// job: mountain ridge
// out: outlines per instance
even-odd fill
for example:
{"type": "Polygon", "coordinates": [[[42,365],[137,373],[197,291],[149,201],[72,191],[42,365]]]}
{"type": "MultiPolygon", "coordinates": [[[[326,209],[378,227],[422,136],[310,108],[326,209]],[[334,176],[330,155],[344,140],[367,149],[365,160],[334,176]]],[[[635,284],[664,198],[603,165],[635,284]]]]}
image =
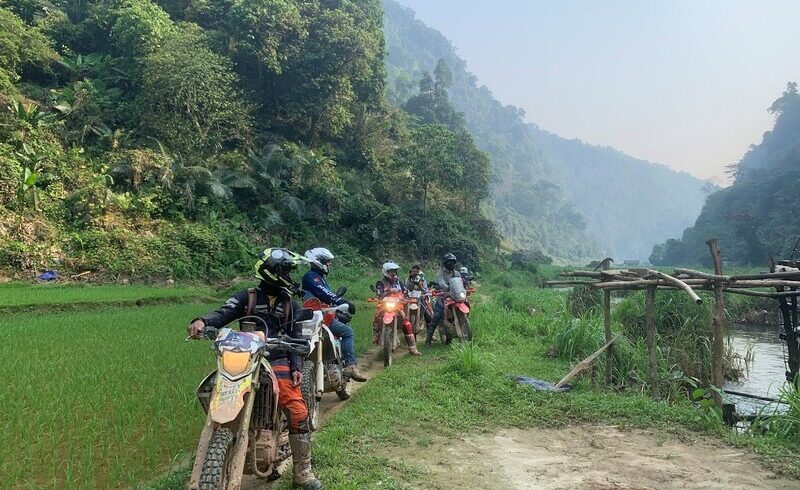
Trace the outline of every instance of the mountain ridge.
{"type": "MultiPolygon", "coordinates": [[[[439,59],[443,59],[453,71],[454,83],[450,90],[451,100],[455,108],[463,113],[468,127],[479,147],[492,157],[494,178],[493,193],[493,217],[502,234],[515,246],[539,248],[555,257],[575,261],[604,254],[626,258],[645,259],[654,245],[691,224],[699,213],[705,196],[702,189],[707,183],[684,172],[676,172],[665,165],[635,158],[612,147],[589,144],[577,139],[565,139],[526,120],[524,109],[501,103],[485,84],[480,84],[477,77],[467,69],[467,62],[459,56],[451,41],[440,32],[417,19],[413,11],[391,0],[384,0],[384,31],[387,47],[388,99],[399,105],[412,93],[416,82],[424,71],[432,71],[439,59]],[[674,182],[669,186],[660,186],[663,196],[650,206],[646,197],[639,197],[634,207],[647,209],[650,214],[641,220],[630,220],[628,214],[593,194],[585,196],[587,185],[596,183],[595,178],[581,186],[573,185],[588,161],[595,159],[604,153],[603,169],[614,175],[614,169],[632,162],[657,174],[671,173],[666,180],[674,182]],[[598,216],[604,215],[613,224],[600,229],[598,216]],[[635,228],[635,223],[648,225],[643,231],[635,228]],[[587,160],[586,150],[595,158],[587,160]],[[609,237],[608,227],[614,234],[609,237]]],[[[627,183],[609,179],[606,184],[614,194],[624,193],[627,183]]]]}

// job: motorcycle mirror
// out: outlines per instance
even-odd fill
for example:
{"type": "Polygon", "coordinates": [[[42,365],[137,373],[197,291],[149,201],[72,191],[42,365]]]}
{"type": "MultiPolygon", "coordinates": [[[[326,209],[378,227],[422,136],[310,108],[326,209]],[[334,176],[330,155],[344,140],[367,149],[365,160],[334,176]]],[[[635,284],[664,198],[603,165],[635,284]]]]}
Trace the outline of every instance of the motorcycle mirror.
{"type": "Polygon", "coordinates": [[[295,316],[295,321],[305,321],[313,319],[314,310],[309,308],[303,308],[298,310],[295,316]]]}
{"type": "Polygon", "coordinates": [[[343,286],[339,288],[336,293],[337,296],[342,297],[347,293],[347,287],[343,286]]]}

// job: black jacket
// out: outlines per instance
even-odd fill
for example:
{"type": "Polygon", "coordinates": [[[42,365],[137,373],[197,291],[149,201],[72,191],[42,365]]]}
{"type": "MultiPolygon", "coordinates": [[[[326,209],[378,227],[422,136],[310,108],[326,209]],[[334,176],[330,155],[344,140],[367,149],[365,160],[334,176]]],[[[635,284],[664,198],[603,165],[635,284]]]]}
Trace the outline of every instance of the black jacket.
{"type": "MultiPolygon", "coordinates": [[[[292,299],[290,295],[281,289],[267,289],[263,284],[256,289],[256,297],[252,315],[264,319],[269,329],[265,333],[267,337],[274,338],[284,333],[294,338],[302,338],[302,333],[300,325],[294,321],[295,314],[299,307],[292,299]]],[[[221,328],[238,319],[246,316],[248,301],[248,290],[243,290],[233,295],[219,308],[201,317],[205,324],[217,328],[221,328]]],[[[290,370],[302,370],[302,358],[295,354],[287,354],[283,352],[271,352],[267,358],[270,362],[288,357],[290,370]]],[[[256,330],[264,331],[264,324],[256,320],[256,330]]]]}

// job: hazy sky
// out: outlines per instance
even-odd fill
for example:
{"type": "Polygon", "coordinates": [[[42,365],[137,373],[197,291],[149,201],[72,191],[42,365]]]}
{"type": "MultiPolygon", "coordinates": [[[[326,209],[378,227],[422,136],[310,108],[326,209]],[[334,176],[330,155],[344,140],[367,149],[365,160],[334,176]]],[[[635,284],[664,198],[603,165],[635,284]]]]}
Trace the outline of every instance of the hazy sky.
{"type": "Polygon", "coordinates": [[[760,143],[762,133],[772,127],[773,118],[765,111],[784,89],[788,80],[800,80],[800,0],[714,1],[464,0],[397,0],[416,11],[418,18],[451,39],[470,70],[504,103],[524,107],[529,121],[567,138],[577,137],[589,143],[613,146],[633,156],[658,162],[703,178],[724,176],[723,166],[738,161],[751,143],[760,143]]]}

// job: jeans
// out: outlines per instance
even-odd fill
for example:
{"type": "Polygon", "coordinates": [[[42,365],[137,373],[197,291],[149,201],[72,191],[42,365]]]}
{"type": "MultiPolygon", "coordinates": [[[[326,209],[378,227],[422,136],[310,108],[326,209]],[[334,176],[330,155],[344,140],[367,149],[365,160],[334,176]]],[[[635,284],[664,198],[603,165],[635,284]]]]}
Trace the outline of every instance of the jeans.
{"type": "Polygon", "coordinates": [[[354,349],[354,336],[352,328],[348,325],[335,318],[334,318],[329,328],[334,335],[340,337],[341,341],[341,348],[343,357],[344,365],[345,366],[356,364],[356,359],[354,349]]]}
{"type": "Polygon", "coordinates": [[[441,322],[443,318],[444,314],[445,298],[439,298],[434,302],[433,309],[434,314],[433,317],[433,321],[429,324],[428,329],[432,333],[435,329],[441,322]]]}

